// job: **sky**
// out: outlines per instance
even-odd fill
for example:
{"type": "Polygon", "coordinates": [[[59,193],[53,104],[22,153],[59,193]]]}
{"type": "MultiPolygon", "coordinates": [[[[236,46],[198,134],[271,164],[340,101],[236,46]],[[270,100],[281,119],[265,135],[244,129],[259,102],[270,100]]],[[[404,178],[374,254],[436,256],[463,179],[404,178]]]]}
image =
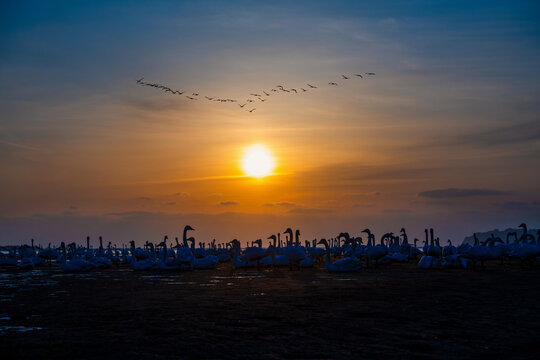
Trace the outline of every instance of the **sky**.
{"type": "Polygon", "coordinates": [[[301,240],[334,236],[344,230],[356,236],[367,227],[379,235],[406,227],[410,238],[423,238],[424,229],[433,227],[437,236],[459,242],[473,232],[514,227],[525,221],[531,228],[540,226],[540,7],[536,1],[267,1],[160,1],[150,2],[118,1],[3,1],[0,6],[0,193],[0,244],[23,244],[35,237],[37,243],[82,242],[88,234],[95,246],[99,235],[114,243],[160,241],[164,235],[180,236],[184,225],[191,224],[197,241],[250,241],[292,228],[301,230],[301,240]],[[260,143],[273,155],[276,167],[272,175],[258,180],[245,175],[240,164],[247,147],[260,143]],[[306,88],[308,83],[318,87],[299,94],[276,92],[263,103],[256,100],[252,114],[235,104],[206,101],[202,95],[244,100],[282,84],[286,88],[306,88]],[[197,101],[135,83],[139,79],[200,95],[197,101]],[[367,72],[377,75],[345,80],[340,76],[367,72]]]}

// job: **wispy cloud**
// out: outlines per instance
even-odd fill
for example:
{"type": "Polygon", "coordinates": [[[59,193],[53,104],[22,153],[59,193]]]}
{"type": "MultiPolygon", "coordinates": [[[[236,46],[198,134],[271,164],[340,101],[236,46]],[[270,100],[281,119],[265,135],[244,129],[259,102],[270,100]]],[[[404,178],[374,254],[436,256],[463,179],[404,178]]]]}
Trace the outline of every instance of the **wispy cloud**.
{"type": "Polygon", "coordinates": [[[516,201],[512,202],[507,202],[500,204],[500,207],[505,210],[517,211],[530,212],[540,212],[540,202],[538,201],[525,202],[523,201],[516,201]]]}
{"type": "Polygon", "coordinates": [[[136,200],[143,201],[149,201],[153,200],[149,197],[143,196],[139,196],[141,197],[137,197],[136,200]]]}
{"type": "Polygon", "coordinates": [[[221,206],[232,206],[237,205],[240,203],[236,201],[223,201],[218,204],[221,206]]]}
{"type": "Polygon", "coordinates": [[[262,204],[262,206],[267,207],[271,207],[275,206],[280,207],[291,207],[296,206],[296,204],[291,202],[279,202],[275,203],[266,203],[262,204]]]}
{"type": "Polygon", "coordinates": [[[403,209],[384,209],[380,212],[384,213],[395,214],[402,214],[409,213],[413,212],[411,210],[403,209]]]}
{"type": "Polygon", "coordinates": [[[10,142],[4,140],[0,140],[0,144],[2,144],[11,147],[20,149],[38,151],[42,151],[42,149],[41,149],[23,144],[16,143],[10,142]]]}
{"type": "Polygon", "coordinates": [[[445,189],[440,189],[425,191],[418,193],[418,196],[423,197],[440,199],[449,198],[467,198],[481,196],[496,196],[505,195],[509,194],[509,192],[497,190],[485,189],[470,189],[450,188],[445,189]]]}

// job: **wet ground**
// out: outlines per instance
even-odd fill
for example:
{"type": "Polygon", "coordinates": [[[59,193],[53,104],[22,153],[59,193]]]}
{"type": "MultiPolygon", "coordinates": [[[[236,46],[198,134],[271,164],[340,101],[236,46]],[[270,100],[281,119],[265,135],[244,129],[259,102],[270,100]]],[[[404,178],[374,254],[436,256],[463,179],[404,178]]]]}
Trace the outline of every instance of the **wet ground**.
{"type": "Polygon", "coordinates": [[[3,358],[84,359],[132,358],[143,359],[214,359],[229,358],[252,359],[471,359],[484,358],[513,359],[539,359],[540,352],[540,267],[523,268],[517,264],[503,267],[493,263],[483,272],[458,270],[422,271],[412,264],[399,264],[348,274],[329,274],[323,267],[290,272],[287,268],[274,271],[236,270],[226,263],[216,270],[175,273],[165,272],[133,272],[128,266],[82,274],[66,274],[55,268],[23,272],[0,268],[0,344],[3,358]]]}

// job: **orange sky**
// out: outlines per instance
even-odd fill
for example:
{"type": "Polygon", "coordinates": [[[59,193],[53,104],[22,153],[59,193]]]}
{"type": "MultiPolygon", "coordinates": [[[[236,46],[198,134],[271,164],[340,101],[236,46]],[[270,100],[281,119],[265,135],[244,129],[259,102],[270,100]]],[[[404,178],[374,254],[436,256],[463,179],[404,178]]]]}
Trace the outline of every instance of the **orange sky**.
{"type": "Polygon", "coordinates": [[[367,226],[384,233],[408,226],[413,236],[422,236],[423,228],[433,226],[445,237],[460,240],[471,232],[513,226],[523,221],[537,221],[540,212],[538,183],[540,146],[537,70],[538,32],[525,7],[514,7],[507,17],[496,8],[469,8],[470,17],[455,9],[438,9],[448,15],[442,20],[419,9],[362,8],[348,1],[334,7],[316,2],[311,10],[289,4],[259,5],[244,11],[235,2],[230,8],[183,4],[166,8],[137,6],[110,19],[90,16],[112,11],[106,3],[80,12],[66,6],[47,17],[35,10],[13,7],[4,31],[0,76],[7,90],[3,90],[0,147],[0,243],[24,242],[31,236],[46,242],[103,234],[118,241],[158,239],[165,233],[174,234],[190,221],[203,241],[215,236],[228,241],[235,236],[247,240],[266,236],[289,227],[301,227],[306,240],[346,231],[357,234],[367,226]],[[269,91],[278,84],[299,89],[309,83],[319,86],[305,93],[272,95],[267,102],[253,102],[257,110],[250,114],[236,105],[191,100],[134,83],[142,75],[147,81],[205,95],[247,100],[251,92],[269,91]],[[275,175],[259,180],[243,177],[240,160],[247,146],[263,143],[276,159],[275,175]],[[378,75],[344,80],[341,75],[370,71],[378,75]],[[24,15],[34,10],[37,15],[28,20],[24,15]],[[178,31],[183,37],[166,35],[178,31]]]}

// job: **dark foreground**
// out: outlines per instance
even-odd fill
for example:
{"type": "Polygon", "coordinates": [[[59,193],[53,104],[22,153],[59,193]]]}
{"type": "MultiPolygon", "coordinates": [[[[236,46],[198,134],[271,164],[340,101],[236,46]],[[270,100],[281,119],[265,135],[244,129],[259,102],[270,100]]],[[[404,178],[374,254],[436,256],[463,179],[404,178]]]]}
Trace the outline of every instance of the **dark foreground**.
{"type": "Polygon", "coordinates": [[[222,265],[218,270],[177,273],[134,273],[128,267],[70,276],[55,269],[26,272],[0,270],[0,342],[2,358],[83,359],[133,358],[140,359],[197,359],[216,358],[271,359],[370,359],[379,358],[402,359],[458,359],[479,358],[502,359],[540,359],[540,268],[503,267],[493,264],[484,272],[460,271],[421,271],[414,265],[403,264],[344,275],[330,274],[321,268],[290,272],[286,269],[262,272],[235,270],[229,265],[222,265]]]}

